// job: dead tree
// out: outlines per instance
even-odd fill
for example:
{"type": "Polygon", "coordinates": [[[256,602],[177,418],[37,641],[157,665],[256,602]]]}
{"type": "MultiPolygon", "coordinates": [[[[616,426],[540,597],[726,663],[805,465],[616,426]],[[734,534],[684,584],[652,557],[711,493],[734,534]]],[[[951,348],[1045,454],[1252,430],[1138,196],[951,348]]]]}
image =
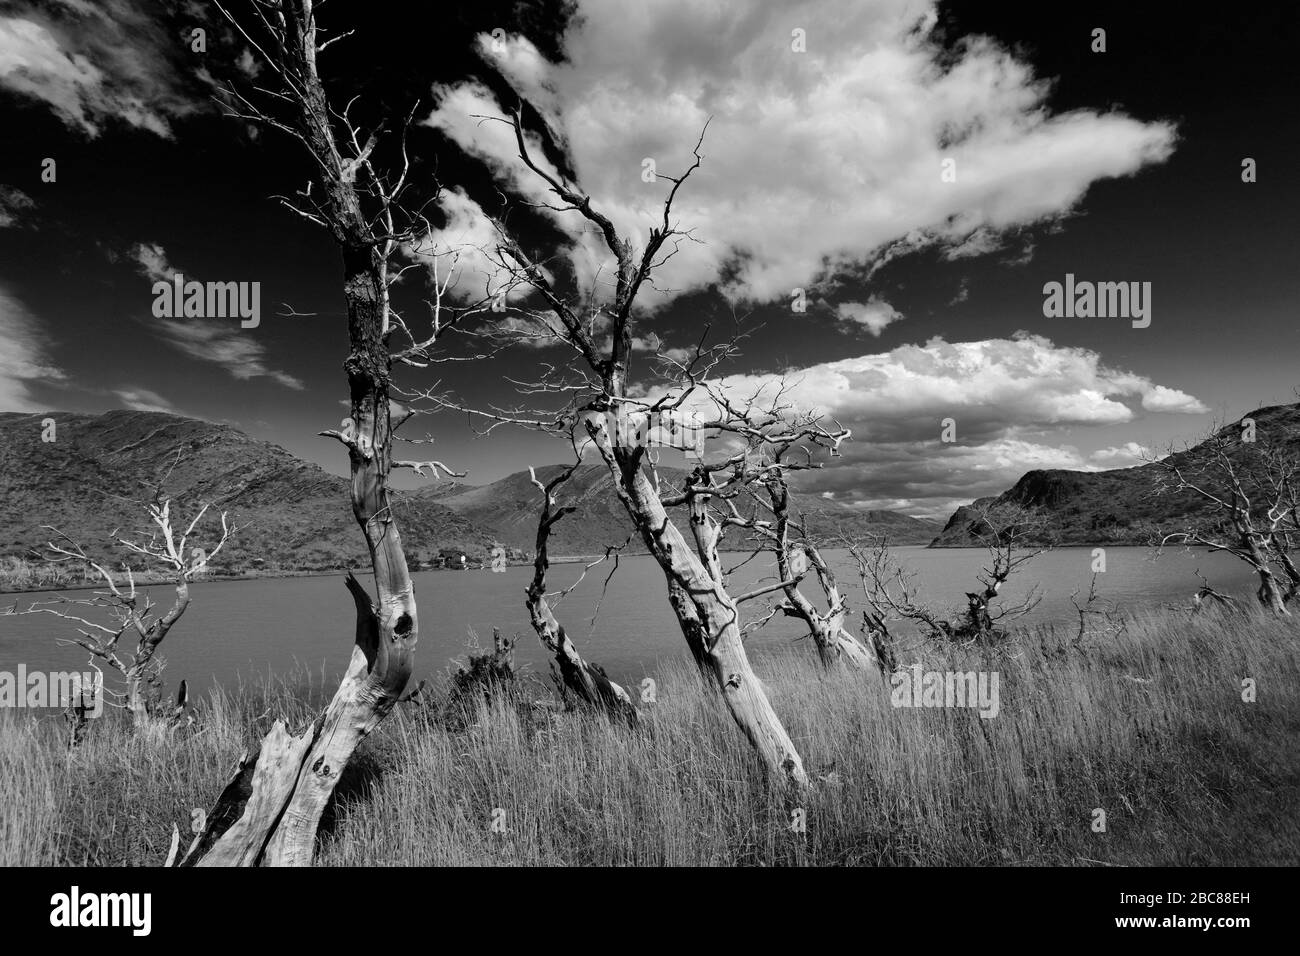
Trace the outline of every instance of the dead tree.
{"type": "Polygon", "coordinates": [[[966,593],[966,605],[959,614],[945,614],[935,610],[920,600],[914,575],[902,569],[893,558],[884,539],[869,548],[851,544],[850,552],[857,563],[865,600],[864,622],[870,633],[889,643],[895,640],[888,625],[898,619],[915,625],[926,637],[987,644],[1006,638],[1006,623],[1030,613],[1042,599],[1039,587],[1031,586],[1017,602],[1009,604],[999,601],[1005,583],[1050,546],[1034,544],[1045,534],[1045,521],[1038,513],[1019,505],[997,505],[982,510],[970,529],[989,555],[988,564],[976,575],[980,588],[966,593]]]}
{"type": "Polygon", "coordinates": [[[356,632],[351,660],[335,695],[319,718],[295,736],[278,725],[235,775],[252,788],[228,787],[210,817],[210,830],[183,862],[187,865],[306,865],[311,862],[319,819],[354,751],[400,700],[411,673],[419,629],[415,596],[390,495],[389,476],[393,468],[453,472],[439,461],[400,461],[394,454],[395,433],[414,413],[393,399],[393,364],[424,367],[435,361],[433,350],[444,334],[487,307],[484,301],[452,309],[441,296],[451,280],[434,279],[436,299],[428,332],[418,332],[391,306],[390,289],[406,270],[424,263],[395,266],[396,257],[431,234],[422,210],[437,197],[436,189],[412,200],[407,134],[417,103],[404,115],[364,121],[353,116],[358,97],[339,110],[328,98],[318,68],[318,57],[348,34],[325,38],[319,29],[313,0],[250,0],[247,22],[222,11],[268,69],[269,77],[247,95],[233,86],[225,92],[231,116],[268,126],[295,139],[304,149],[312,171],[306,188],[292,197],[277,197],[289,210],[328,232],[340,251],[350,350],[343,365],[348,379],[350,412],[340,429],[321,431],[347,448],[352,509],[370,553],[377,595],[373,599],[352,575],[346,580],[356,608],[356,632]]]}
{"type": "Polygon", "coordinates": [[[800,620],[807,626],[822,665],[829,669],[840,667],[855,671],[875,671],[885,666],[875,649],[859,641],[846,627],[849,605],[839,586],[835,575],[808,531],[804,517],[792,515],[787,472],[822,466],[807,455],[802,459],[786,457],[793,446],[777,443],[768,460],[760,462],[751,474],[743,474],[754,508],[750,514],[742,514],[733,497],[724,498],[728,513],[723,518],[723,523],[748,530],[759,542],[759,548],[774,555],[777,578],[782,584],[783,599],[772,606],[760,625],[778,613],[800,620]],[[811,568],[826,603],[826,610],[820,610],[802,591],[800,585],[811,568]]]}
{"type": "Polygon", "coordinates": [[[897,656],[900,636],[892,626],[897,620],[912,625],[926,636],[948,638],[952,636],[952,625],[938,612],[933,610],[920,600],[914,573],[906,570],[895,560],[890,550],[887,538],[882,537],[875,544],[868,546],[855,542],[846,542],[849,552],[857,567],[864,600],[862,615],[863,628],[882,662],[891,672],[897,669],[897,656]]]}
{"type": "Polygon", "coordinates": [[[1088,591],[1081,604],[1078,599],[1080,591],[1076,589],[1069,597],[1075,609],[1078,620],[1078,629],[1072,645],[1076,648],[1082,648],[1086,639],[1091,636],[1113,637],[1127,632],[1128,622],[1113,601],[1102,598],[1097,589],[1097,572],[1093,573],[1088,591]]]}
{"type": "MultiPolygon", "coordinates": [[[[672,380],[654,397],[643,397],[629,384],[638,336],[637,298],[655,273],[691,236],[671,219],[674,196],[701,162],[702,133],[694,149],[694,160],[679,177],[659,176],[670,185],[659,216],[640,248],[574,183],[535,159],[519,111],[507,118],[485,118],[511,127],[522,166],[539,178],[556,202],[540,204],[555,216],[575,217],[595,232],[613,262],[613,275],[584,291],[575,278],[551,273],[557,266],[530,253],[507,226],[504,215],[495,220],[499,237],[493,256],[514,310],[529,328],[526,334],[572,349],[577,361],[561,367],[549,367],[537,381],[520,383],[522,392],[564,397],[564,408],[474,409],[494,426],[509,423],[585,435],[608,469],[617,496],[636,531],[664,574],[669,600],[694,658],[710,674],[732,715],[753,746],[772,779],[797,789],[808,783],[802,761],[751,665],[743,644],[738,603],[756,594],[733,597],[727,590],[716,547],[719,525],[707,511],[715,490],[710,467],[677,495],[660,488],[645,442],[625,439],[685,414],[700,382],[731,351],[697,347],[694,356],[678,363],[662,354],[663,367],[674,366],[672,380]],[[666,510],[674,504],[687,506],[691,542],[666,510]]],[[[798,436],[823,440],[813,428],[798,436]]],[[[739,433],[744,423],[734,422],[733,433],[739,433]]],[[[773,435],[790,433],[772,426],[773,435]]]]}
{"type": "Polygon", "coordinates": [[[1235,597],[1218,591],[1211,585],[1206,577],[1197,569],[1196,574],[1202,584],[1192,596],[1192,613],[1201,613],[1210,608],[1224,609],[1235,612],[1239,612],[1243,610],[1242,602],[1235,597]]]}
{"type": "Polygon", "coordinates": [[[1195,448],[1173,453],[1155,462],[1162,471],[1155,487],[1156,494],[1190,495],[1209,509],[1206,514],[1192,518],[1183,530],[1163,535],[1157,543],[1157,553],[1172,543],[1206,547],[1212,552],[1224,551],[1250,566],[1259,581],[1256,595],[1260,604],[1277,615],[1290,616],[1290,607],[1300,590],[1300,571],[1294,555],[1300,540],[1300,505],[1296,484],[1300,468],[1300,458],[1291,446],[1267,438],[1262,441],[1244,441],[1227,429],[1219,429],[1195,448]]]}
{"type": "Polygon", "coordinates": [[[156,616],[154,602],[138,589],[134,569],[124,560],[119,574],[87,554],[82,546],[58,529],[47,527],[56,537],[47,544],[47,560],[53,564],[77,566],[104,586],[87,598],[60,598],[32,603],[24,612],[13,608],[5,613],[48,613],[76,623],[79,636],[59,641],[86,650],[96,670],[106,667],[119,675],[122,681],[121,704],[130,714],[136,731],[168,726],[184,708],[184,681],[176,705],[164,705],[162,675],[165,664],[157,649],[191,604],[190,583],[204,572],[235,531],[229,524],[226,512],[221,512],[221,538],[208,550],[193,545],[194,534],[210,506],[204,505],[178,536],[173,520],[171,499],[161,498],[146,505],[153,528],[152,532],[114,539],[119,547],[144,563],[143,573],[159,574],[174,590],[174,602],[166,612],[156,616]],[[92,620],[67,608],[90,608],[101,620],[92,620]]]}
{"type": "Polygon", "coordinates": [[[992,505],[977,516],[972,531],[985,548],[990,558],[989,564],[976,576],[981,587],[966,594],[967,604],[963,618],[954,625],[953,637],[986,643],[1004,637],[1004,622],[1023,616],[1033,610],[1041,600],[1041,592],[1036,585],[1030,587],[1023,598],[1014,604],[996,603],[1007,580],[1049,548],[1033,544],[1044,534],[1046,524],[1040,513],[1019,505],[992,505]]]}
{"type": "Polygon", "coordinates": [[[639,720],[638,712],[627,691],[608,677],[602,668],[583,659],[552,611],[548,598],[546,580],[549,563],[548,547],[551,530],[555,523],[576,510],[574,506],[560,505],[556,498],[556,490],[566,482],[581,463],[580,459],[575,464],[562,470],[545,485],[538,479],[534,470],[529,468],[532,481],[542,495],[542,502],[537,529],[533,576],[526,591],[526,603],[535,632],[553,656],[565,689],[583,704],[633,724],[639,720]]]}

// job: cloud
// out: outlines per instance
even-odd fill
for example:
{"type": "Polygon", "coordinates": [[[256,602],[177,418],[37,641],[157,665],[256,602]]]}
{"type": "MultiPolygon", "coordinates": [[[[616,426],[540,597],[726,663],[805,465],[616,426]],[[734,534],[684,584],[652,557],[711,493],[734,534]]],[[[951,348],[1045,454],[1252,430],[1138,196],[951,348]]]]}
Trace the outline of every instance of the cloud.
{"type": "MultiPolygon", "coordinates": [[[[429,281],[457,300],[493,299],[504,293],[506,302],[513,303],[527,297],[528,289],[523,285],[507,286],[508,276],[496,260],[494,252],[500,237],[482,208],[459,187],[450,187],[442,193],[439,204],[445,223],[439,228],[433,228],[416,242],[407,244],[402,251],[412,259],[424,262],[429,272],[429,281]]],[[[550,278],[550,273],[543,269],[542,273],[550,278]]]]}
{"type": "Polygon", "coordinates": [[[872,295],[866,303],[854,302],[842,302],[836,308],[836,313],[842,324],[847,329],[858,327],[866,330],[873,336],[878,337],[886,326],[902,319],[903,315],[887,302],[872,295]]]}
{"type": "Polygon", "coordinates": [[[173,267],[169,262],[164,248],[156,243],[137,243],[130,251],[130,256],[135,260],[138,271],[152,282],[164,281],[171,282],[175,273],[184,271],[173,267]]]}
{"type": "Polygon", "coordinates": [[[66,379],[65,373],[51,363],[47,355],[47,345],[36,318],[4,286],[0,285],[0,342],[4,343],[0,351],[0,411],[39,411],[44,409],[31,395],[29,387],[30,382],[60,382],[66,379]]]}
{"type": "Polygon", "coordinates": [[[91,3],[80,0],[58,0],[41,8],[33,7],[18,15],[0,16],[0,87],[27,99],[41,101],[68,126],[92,138],[98,136],[107,122],[119,122],[170,139],[172,120],[200,109],[200,101],[185,88],[188,74],[181,61],[188,50],[188,37],[166,26],[167,12],[159,13],[157,4],[118,0],[91,3]]]}
{"type": "MultiPolygon", "coordinates": [[[[1096,180],[1130,175],[1171,155],[1176,133],[1168,123],[1139,121],[1114,111],[1077,110],[1053,115],[1046,106],[1048,87],[1026,64],[988,38],[970,37],[945,52],[930,35],[936,5],[922,0],[732,3],[691,0],[606,0],[580,3],[562,40],[563,63],[550,63],[524,38],[511,36],[499,51],[486,34],[479,39],[483,56],[543,115],[592,201],[640,246],[659,218],[670,181],[642,182],[642,160],[652,158],[660,172],[678,176],[692,161],[692,149],[708,120],[702,165],[677,195],[673,217],[701,240],[670,260],[660,274],[660,288],[683,292],[719,282],[731,298],[771,301],[842,271],[869,265],[904,236],[910,251],[936,244],[959,256],[998,250],[1002,235],[1070,212],[1096,180]],[[793,27],[806,30],[806,53],[790,50],[793,27]],[[941,179],[944,159],[955,160],[955,182],[941,179]]],[[[486,86],[468,82],[439,87],[429,123],[488,166],[507,189],[531,200],[550,199],[517,160],[509,127],[475,117],[504,115],[486,86]]],[[[566,234],[580,282],[589,283],[608,257],[580,215],[552,214],[566,234]]],[[[675,292],[647,291],[646,305],[667,301],[675,292]]]]}
{"type": "Polygon", "coordinates": [[[1114,446],[1102,448],[1095,451],[1090,455],[1091,460],[1103,463],[1110,468],[1117,468],[1140,464],[1152,460],[1155,456],[1149,448],[1133,441],[1129,441],[1120,446],[1114,446]]]}
{"type": "Polygon", "coordinates": [[[129,386],[124,388],[113,390],[113,394],[128,408],[139,411],[162,412],[178,414],[177,408],[161,395],[148,389],[134,386],[129,386]]]}
{"type": "MultiPolygon", "coordinates": [[[[917,438],[937,434],[939,420],[950,416],[957,420],[959,440],[986,438],[1009,427],[1116,424],[1133,420],[1136,414],[1130,403],[1136,401],[1143,410],[1200,414],[1209,411],[1203,403],[1186,393],[1154,383],[1146,377],[1106,366],[1097,352],[1081,347],[1056,345],[1045,337],[1021,332],[1010,338],[950,344],[938,337],[922,345],[904,345],[884,353],[857,356],[785,372],[788,399],[807,409],[820,409],[843,418],[869,423],[872,437],[880,439],[917,438]]],[[[731,375],[722,382],[742,394],[775,380],[774,375],[731,375]]]]}
{"type": "Polygon", "coordinates": [[[20,214],[28,212],[35,207],[35,202],[28,195],[18,188],[0,184],[0,228],[7,228],[19,225],[31,225],[26,222],[20,222],[20,214]]]}
{"type": "MultiPolygon", "coordinates": [[[[237,325],[221,325],[219,319],[161,319],[151,316],[147,321],[168,344],[192,358],[222,367],[237,380],[245,381],[256,378],[268,378],[290,389],[301,390],[305,387],[301,380],[285,372],[271,368],[266,364],[264,347],[249,334],[251,330],[242,329],[237,325]]],[[[197,278],[189,272],[171,264],[163,247],[155,243],[137,243],[129,252],[138,272],[152,283],[160,281],[171,282],[177,272],[184,274],[188,280],[197,278]]]]}
{"type": "Polygon", "coordinates": [[[835,492],[836,499],[858,504],[896,500],[912,502],[912,513],[942,514],[952,500],[1001,493],[1029,469],[1093,470],[1126,465],[1141,448],[1134,443],[1086,456],[1075,447],[1043,437],[1062,426],[1097,427],[1127,423],[1151,411],[1203,414],[1208,407],[1192,396],[1132,372],[1111,368],[1092,350],[1055,344],[1045,337],[1021,333],[1012,338],[955,343],[939,339],[777,373],[731,375],[716,384],[734,397],[757,395],[770,400],[780,388],[783,401],[800,410],[818,412],[852,429],[853,438],[823,470],[801,474],[797,480],[806,490],[835,492]],[[950,417],[955,422],[956,442],[941,441],[942,421],[950,417]]]}

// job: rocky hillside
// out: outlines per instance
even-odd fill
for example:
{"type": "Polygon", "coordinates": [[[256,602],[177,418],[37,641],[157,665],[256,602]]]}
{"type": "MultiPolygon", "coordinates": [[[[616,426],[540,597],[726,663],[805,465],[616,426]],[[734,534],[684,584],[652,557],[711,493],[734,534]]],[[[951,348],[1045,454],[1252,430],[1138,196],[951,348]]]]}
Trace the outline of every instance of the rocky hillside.
{"type": "MultiPolygon", "coordinates": [[[[971,529],[980,510],[992,504],[1015,504],[1040,509],[1046,518],[1044,538],[1065,545],[1147,545],[1157,534],[1175,531],[1192,523],[1215,522],[1218,518],[1204,500],[1191,494],[1157,494],[1156,481],[1164,470],[1160,464],[1150,463],[1136,467],[1098,472],[1059,470],[1037,470],[1026,473],[1012,488],[998,496],[980,499],[955,511],[931,547],[964,547],[979,544],[971,529]]],[[[1265,407],[1242,416],[1255,420],[1257,441],[1276,440],[1300,452],[1300,404],[1265,407]]],[[[1203,443],[1171,456],[1185,468],[1194,469],[1208,457],[1203,443]]],[[[1224,427],[1221,433],[1236,438],[1241,434],[1240,420],[1224,427]]]]}
{"type": "MultiPolygon", "coordinates": [[[[42,526],[51,525],[75,537],[90,552],[106,555],[110,533],[146,528],[148,522],[139,501],[152,498],[152,486],[167,474],[166,490],[188,515],[197,503],[215,502],[202,526],[204,539],[219,531],[218,511],[225,508],[242,530],[224,549],[213,567],[228,571],[320,570],[358,565],[365,556],[347,498],[347,481],[297,457],[277,445],[252,439],[233,427],[161,413],[114,410],[101,415],[58,413],[0,414],[0,555],[20,555],[50,539],[42,526]],[[49,415],[57,422],[56,442],[41,441],[41,420],[49,415]]],[[[441,504],[402,494],[395,503],[406,539],[417,551],[423,542],[478,550],[490,543],[491,535],[441,504]]]]}
{"type": "MultiPolygon", "coordinates": [[[[565,518],[553,527],[551,549],[554,555],[577,555],[601,553],[605,545],[625,543],[631,530],[624,511],[609,487],[603,464],[583,464],[556,494],[561,503],[577,506],[580,511],[565,518]]],[[[444,486],[417,493],[437,501],[479,526],[491,528],[504,544],[530,551],[534,545],[540,493],[524,471],[483,486],[444,486]]],[[[816,496],[792,493],[792,505],[806,517],[810,530],[827,542],[841,535],[856,538],[885,534],[899,545],[928,543],[938,529],[936,524],[889,511],[860,510],[816,496]]],[[[680,470],[666,467],[659,470],[662,485],[679,488],[686,474],[680,470]]],[[[536,471],[543,484],[561,471],[561,465],[541,467],[536,471]]],[[[630,552],[645,550],[636,539],[626,547],[630,552]]]]}
{"type": "MultiPolygon", "coordinates": [[[[366,558],[348,503],[347,481],[268,442],[256,440],[230,426],[154,412],[114,411],[98,415],[62,413],[0,413],[0,557],[23,555],[49,541],[48,525],[67,532],[94,554],[111,556],[110,535],[148,527],[141,501],[151,499],[156,482],[167,475],[165,489],[187,515],[200,503],[214,502],[195,544],[209,544],[223,508],[242,529],[214,563],[214,570],[230,573],[318,570],[360,566],[366,558]],[[41,421],[50,416],[58,423],[55,442],[43,442],[41,421]]],[[[482,487],[443,482],[394,497],[408,555],[419,565],[433,560],[444,547],[483,556],[495,541],[532,553],[539,496],[525,471],[482,487]]],[[[628,538],[628,523],[598,466],[580,468],[562,494],[582,509],[556,526],[554,554],[593,555],[628,538]]],[[[800,496],[795,503],[806,511],[813,527],[824,534],[888,533],[898,542],[923,543],[933,537],[937,526],[890,512],[861,512],[819,498],[800,496]]],[[[554,475],[559,465],[539,469],[542,477],[554,475]]],[[[680,473],[665,473],[665,481],[680,480],[680,473]]],[[[643,550],[635,540],[628,551],[643,550]]]]}

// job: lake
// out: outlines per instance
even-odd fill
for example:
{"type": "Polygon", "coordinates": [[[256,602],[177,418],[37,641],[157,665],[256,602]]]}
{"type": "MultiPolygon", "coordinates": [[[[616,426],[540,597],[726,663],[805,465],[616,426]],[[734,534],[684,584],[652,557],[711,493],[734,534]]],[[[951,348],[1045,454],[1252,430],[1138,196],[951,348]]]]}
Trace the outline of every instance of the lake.
{"type": "MultiPolygon", "coordinates": [[[[192,690],[305,668],[334,680],[351,654],[355,610],[340,576],[196,583],[192,588],[193,604],[162,645],[169,688],[188,677],[192,690]]],[[[574,591],[554,608],[583,656],[606,667],[614,679],[635,682],[665,657],[686,655],[685,645],[666,600],[661,571],[648,556],[623,557],[601,601],[608,563],[593,568],[574,591]]],[[[549,661],[529,624],[522,597],[532,569],[514,566],[499,574],[486,570],[420,572],[413,575],[421,614],[416,678],[443,672],[453,660],[463,660],[474,633],[482,647],[491,647],[493,626],[519,637],[515,659],[546,674],[549,661]]],[[[1099,595],[1133,611],[1173,603],[1188,605],[1199,584],[1194,571],[1202,571],[1218,590],[1248,597],[1255,585],[1247,566],[1228,555],[1172,551],[1153,561],[1149,548],[1106,548],[1107,572],[1098,576],[1099,595]]],[[[1088,588],[1093,558],[1090,548],[1066,548],[1042,554],[1004,587],[1004,595],[1013,604],[1032,583],[1041,586],[1044,600],[1025,621],[1076,623],[1070,592],[1088,588]]],[[[21,662],[31,669],[84,670],[85,652],[56,643],[72,633],[72,624],[48,614],[0,617],[0,670],[12,671],[21,662]]],[[[900,563],[916,572],[922,596],[932,605],[958,609],[987,556],[979,549],[928,549],[918,546],[893,549],[900,563]]],[[[801,633],[798,623],[778,616],[748,637],[748,646],[761,647],[787,642],[801,633]]],[[[860,604],[856,572],[846,552],[826,553],[853,605],[860,604]]],[[[771,571],[757,560],[734,574],[732,594],[754,588],[771,571]]],[[[549,576],[553,590],[575,583],[582,565],[556,565],[549,576]]],[[[17,598],[20,608],[54,595],[31,593],[0,597],[6,606],[17,598]]],[[[765,613],[764,597],[742,606],[748,621],[765,613]]],[[[165,586],[146,589],[165,609],[172,595],[165,586]]],[[[725,567],[741,562],[743,555],[731,555],[725,567]]],[[[73,591],[68,597],[88,597],[90,591],[73,591]]],[[[804,589],[810,597],[819,597],[814,586],[804,589]]]]}

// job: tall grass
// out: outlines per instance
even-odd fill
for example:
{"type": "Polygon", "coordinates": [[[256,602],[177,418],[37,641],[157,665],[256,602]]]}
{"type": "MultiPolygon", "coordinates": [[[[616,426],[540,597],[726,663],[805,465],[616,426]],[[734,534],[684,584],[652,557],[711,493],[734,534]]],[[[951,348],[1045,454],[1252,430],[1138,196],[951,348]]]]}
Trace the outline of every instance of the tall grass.
{"type": "MultiPolygon", "coordinates": [[[[795,806],[769,790],[746,743],[719,701],[686,660],[656,673],[657,695],[638,730],[537,704],[548,693],[538,680],[467,698],[454,721],[442,710],[406,706],[369,741],[325,823],[318,858],[321,864],[609,865],[948,864],[1279,864],[1300,862],[1300,624],[1252,615],[1215,618],[1169,614],[1136,618],[1125,634],[1076,651],[1063,631],[1038,629],[999,649],[925,645],[902,654],[904,664],[922,660],[925,670],[998,671],[1001,712],[989,720],[966,708],[894,708],[880,679],[823,674],[810,649],[800,646],[758,656],[755,663],[816,784],[795,806]],[[1243,702],[1241,680],[1256,680],[1258,700],[1243,702]],[[1095,809],[1106,812],[1106,832],[1094,831],[1095,809]],[[807,829],[791,826],[801,810],[807,829]]],[[[33,728],[0,717],[0,861],[155,865],[164,859],[173,821],[187,829],[191,808],[210,806],[244,745],[281,712],[303,721],[314,703],[270,689],[213,695],[199,712],[198,729],[156,746],[133,740],[124,721],[101,719],[78,750],[68,753],[55,721],[33,728]]]]}

